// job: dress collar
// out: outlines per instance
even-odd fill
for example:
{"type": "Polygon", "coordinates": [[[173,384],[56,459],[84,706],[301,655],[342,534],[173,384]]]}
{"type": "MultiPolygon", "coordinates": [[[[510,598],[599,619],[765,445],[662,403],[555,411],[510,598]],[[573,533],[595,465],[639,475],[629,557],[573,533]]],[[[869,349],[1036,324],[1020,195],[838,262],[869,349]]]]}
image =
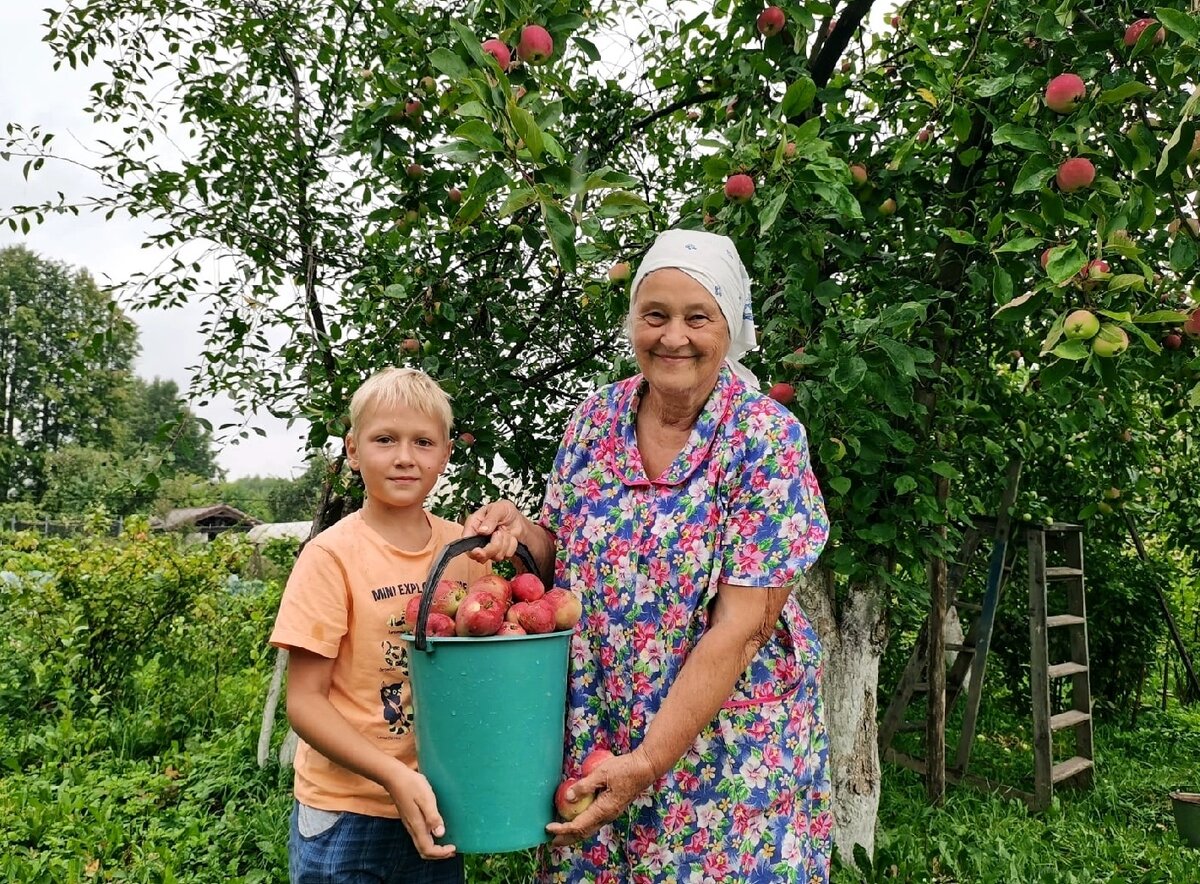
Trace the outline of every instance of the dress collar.
{"type": "Polygon", "coordinates": [[[722,364],[715,387],[703,407],[683,449],[662,475],[652,480],[647,476],[637,444],[636,431],[636,417],[646,383],[641,373],[618,384],[614,406],[615,418],[609,431],[608,466],[624,484],[632,487],[677,486],[687,481],[699,467],[707,461],[719,428],[731,412],[735,397],[746,388],[744,383],[734,375],[727,364],[722,364]]]}

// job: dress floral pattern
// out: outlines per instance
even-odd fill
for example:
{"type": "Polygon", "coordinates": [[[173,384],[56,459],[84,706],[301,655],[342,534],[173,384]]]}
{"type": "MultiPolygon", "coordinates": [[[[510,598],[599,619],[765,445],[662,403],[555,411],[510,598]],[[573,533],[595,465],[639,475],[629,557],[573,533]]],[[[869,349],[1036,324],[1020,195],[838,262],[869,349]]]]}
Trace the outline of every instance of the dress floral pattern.
{"type": "MultiPolygon", "coordinates": [[[[547,490],[541,521],[558,538],[555,584],[577,592],[585,609],[572,643],[564,775],[578,776],[583,757],[598,746],[623,754],[637,747],[692,648],[706,628],[709,604],[721,582],[758,588],[785,585],[813,563],[827,540],[828,524],[818,484],[811,470],[803,426],[781,405],[747,388],[725,365],[685,448],[660,478],[648,479],[636,445],[635,420],[642,387],[640,375],[600,390],[580,406],[565,434],[547,490]]],[[[650,884],[654,882],[826,882],[829,871],[831,817],[827,766],[828,744],[819,689],[821,654],[815,631],[793,597],[788,601],[775,632],[740,679],[731,698],[679,762],[621,816],[582,844],[544,851],[541,881],[650,884]]]]}

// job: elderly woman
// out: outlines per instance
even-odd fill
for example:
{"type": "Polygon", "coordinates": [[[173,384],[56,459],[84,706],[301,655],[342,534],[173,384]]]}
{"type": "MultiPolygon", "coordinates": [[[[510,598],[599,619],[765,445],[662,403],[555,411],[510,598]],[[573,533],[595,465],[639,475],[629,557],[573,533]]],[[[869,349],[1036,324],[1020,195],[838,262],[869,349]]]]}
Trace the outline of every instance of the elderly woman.
{"type": "Polygon", "coordinates": [[[784,407],[757,392],[757,382],[737,358],[756,345],[748,277],[731,239],[705,232],[670,230],[657,237],[633,280],[628,329],[641,374],[597,391],[578,408],[562,439],[538,524],[528,519],[509,500],[488,504],[470,517],[465,532],[493,535],[477,558],[506,559],[522,541],[558,585],[580,596],[585,611],[572,641],[564,776],[579,777],[583,759],[598,747],[616,753],[573,787],[575,797],[597,791],[594,802],[573,821],[550,825],[554,846],[543,855],[541,880],[551,882],[812,882],[828,880],[831,818],[827,764],[828,742],[819,690],[821,663],[817,636],[791,592],[795,578],[815,561],[827,539],[828,525],[801,424],[784,407]]]}

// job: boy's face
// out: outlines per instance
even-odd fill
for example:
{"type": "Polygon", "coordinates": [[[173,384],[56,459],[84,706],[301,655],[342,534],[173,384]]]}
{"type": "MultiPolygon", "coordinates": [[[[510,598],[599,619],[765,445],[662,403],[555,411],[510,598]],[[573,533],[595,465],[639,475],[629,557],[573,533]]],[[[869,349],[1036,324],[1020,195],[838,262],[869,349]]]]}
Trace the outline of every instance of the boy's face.
{"type": "Polygon", "coordinates": [[[375,505],[398,509],[421,507],[447,464],[450,454],[450,445],[445,428],[436,418],[408,408],[391,410],[371,409],[363,415],[359,425],[345,438],[350,466],[360,472],[368,496],[375,505]]]}

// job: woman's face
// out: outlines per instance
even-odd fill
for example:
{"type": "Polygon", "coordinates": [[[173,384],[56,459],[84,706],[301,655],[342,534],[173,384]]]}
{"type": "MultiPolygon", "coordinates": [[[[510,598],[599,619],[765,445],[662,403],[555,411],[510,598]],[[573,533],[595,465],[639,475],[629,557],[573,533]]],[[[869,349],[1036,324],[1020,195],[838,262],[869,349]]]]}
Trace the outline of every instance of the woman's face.
{"type": "Polygon", "coordinates": [[[692,396],[699,392],[707,395],[715,385],[721,365],[729,350],[730,336],[727,323],[716,301],[704,286],[683,271],[667,268],[652,272],[643,279],[634,295],[631,336],[635,355],[642,373],[652,388],[660,394],[692,396]]]}

